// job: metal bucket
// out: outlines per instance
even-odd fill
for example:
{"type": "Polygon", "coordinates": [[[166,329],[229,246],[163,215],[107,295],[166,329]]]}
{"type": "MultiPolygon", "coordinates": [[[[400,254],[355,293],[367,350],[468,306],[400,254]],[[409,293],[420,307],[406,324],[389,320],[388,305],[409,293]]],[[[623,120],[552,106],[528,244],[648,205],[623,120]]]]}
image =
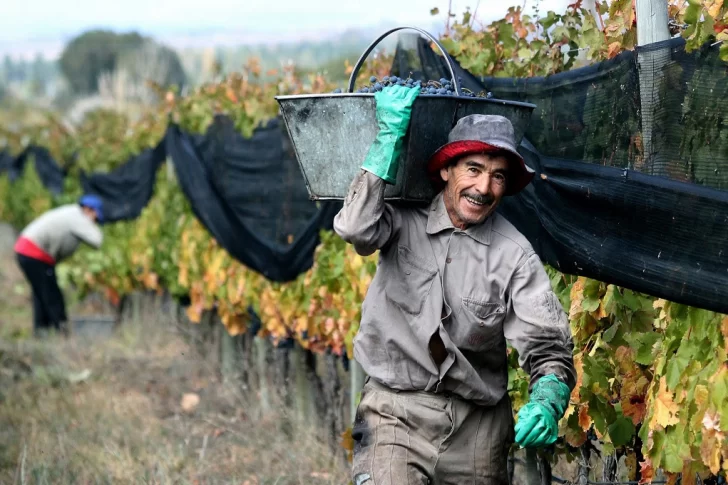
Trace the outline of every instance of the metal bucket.
{"type": "Polygon", "coordinates": [[[361,56],[351,74],[347,93],[333,94],[277,96],[282,116],[288,131],[310,195],[312,200],[343,200],[352,180],[359,171],[368,151],[378,132],[374,94],[352,92],[359,69],[368,55],[380,41],[392,33],[404,29],[413,29],[425,36],[439,47],[447,63],[455,92],[454,96],[419,95],[413,105],[411,119],[399,165],[396,185],[389,185],[385,191],[385,199],[429,202],[435,194],[424,167],[432,154],[447,141],[448,133],[460,118],[473,114],[495,114],[508,118],[513,124],[517,145],[522,139],[536,105],[495,99],[460,97],[460,86],[453,70],[453,62],[439,42],[427,32],[417,28],[399,27],[386,32],[373,42],[361,56]]]}

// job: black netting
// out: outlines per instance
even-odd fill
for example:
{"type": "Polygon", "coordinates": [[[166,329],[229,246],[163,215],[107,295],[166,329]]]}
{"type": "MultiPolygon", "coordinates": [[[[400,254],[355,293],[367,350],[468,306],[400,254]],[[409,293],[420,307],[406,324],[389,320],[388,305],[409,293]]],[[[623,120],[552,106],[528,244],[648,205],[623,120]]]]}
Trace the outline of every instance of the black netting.
{"type": "Polygon", "coordinates": [[[22,176],[26,163],[29,158],[33,160],[36,172],[44,186],[55,195],[59,194],[63,191],[64,179],[66,173],[62,167],[56,162],[48,150],[44,147],[30,145],[16,157],[12,157],[8,152],[4,151],[0,153],[0,174],[5,171],[8,171],[8,175],[11,182],[22,176]]]}
{"type": "Polygon", "coordinates": [[[640,73],[647,73],[644,83],[653,83],[656,87],[643,110],[642,122],[645,130],[643,142],[645,149],[644,172],[652,174],[721,189],[728,189],[728,127],[726,118],[728,111],[728,65],[719,58],[719,45],[706,45],[701,49],[686,53],[684,40],[676,39],[637,49],[640,73]]]}
{"type": "Polygon", "coordinates": [[[15,158],[6,150],[0,150],[0,175],[7,171],[9,171],[13,165],[15,158]]]}
{"type": "Polygon", "coordinates": [[[303,230],[317,212],[316,204],[310,199],[287,132],[280,119],[273,119],[264,127],[255,130],[251,138],[245,138],[239,134],[230,120],[224,117],[217,117],[206,137],[214,142],[206,144],[210,159],[211,179],[220,194],[228,203],[243,223],[254,229],[258,235],[268,241],[286,246],[291,243],[299,232],[303,230]]]}
{"type": "Polygon", "coordinates": [[[256,130],[252,138],[246,139],[239,134],[229,118],[218,115],[204,136],[187,134],[175,125],[169,127],[165,139],[167,153],[173,161],[181,188],[189,200],[194,214],[221,245],[236,259],[274,281],[286,281],[294,279],[311,267],[320,229],[331,229],[334,216],[340,206],[338,202],[315,203],[309,199],[302,174],[290,150],[287,134],[278,120],[271,121],[267,126],[256,130]]]}
{"type": "Polygon", "coordinates": [[[130,159],[123,165],[108,173],[94,173],[89,176],[81,169],[80,178],[84,193],[95,194],[101,197],[104,202],[104,222],[109,223],[124,220],[134,219],[140,216],[153,194],[157,171],[164,161],[166,156],[164,140],[158,143],[157,147],[148,149],[130,159]]]}

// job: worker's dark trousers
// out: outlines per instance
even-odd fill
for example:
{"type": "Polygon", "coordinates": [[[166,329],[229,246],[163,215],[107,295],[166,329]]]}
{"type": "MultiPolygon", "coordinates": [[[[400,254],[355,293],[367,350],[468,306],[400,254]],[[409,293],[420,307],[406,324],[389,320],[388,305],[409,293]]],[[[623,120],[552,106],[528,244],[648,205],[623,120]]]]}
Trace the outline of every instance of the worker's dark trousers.
{"type": "Polygon", "coordinates": [[[65,326],[67,319],[63,295],[58,285],[54,266],[49,264],[20,254],[16,254],[19,265],[31,285],[33,298],[34,333],[38,334],[38,329],[61,329],[61,325],[65,326]]]}

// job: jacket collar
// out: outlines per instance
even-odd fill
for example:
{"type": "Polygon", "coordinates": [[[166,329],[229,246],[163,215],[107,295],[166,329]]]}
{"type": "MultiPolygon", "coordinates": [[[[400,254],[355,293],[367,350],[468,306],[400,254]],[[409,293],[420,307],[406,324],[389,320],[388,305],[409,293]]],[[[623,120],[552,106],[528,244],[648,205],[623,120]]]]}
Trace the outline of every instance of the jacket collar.
{"type": "MultiPolygon", "coordinates": [[[[444,203],[443,192],[440,192],[432,201],[429,208],[426,231],[428,235],[433,235],[445,230],[459,230],[454,227],[451,221],[444,203]]],[[[498,216],[493,212],[483,223],[469,227],[463,232],[478,242],[485,245],[490,245],[493,221],[493,218],[498,216]]]]}

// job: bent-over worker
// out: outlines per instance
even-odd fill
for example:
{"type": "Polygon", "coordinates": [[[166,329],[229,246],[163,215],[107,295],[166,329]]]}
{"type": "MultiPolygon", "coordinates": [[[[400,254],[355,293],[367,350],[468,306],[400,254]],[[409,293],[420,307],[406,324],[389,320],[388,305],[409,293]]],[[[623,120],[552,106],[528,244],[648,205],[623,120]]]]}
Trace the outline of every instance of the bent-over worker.
{"type": "Polygon", "coordinates": [[[52,329],[67,333],[67,319],[64,298],[57,281],[55,269],[56,264],[69,257],[75,252],[82,242],[97,249],[102,245],[103,235],[97,223],[103,222],[103,202],[97,195],[83,195],[77,204],[68,204],[49,210],[31,222],[21,233],[14,247],[18,263],[32,288],[33,302],[33,319],[34,335],[38,337],[44,336],[52,329]]]}

